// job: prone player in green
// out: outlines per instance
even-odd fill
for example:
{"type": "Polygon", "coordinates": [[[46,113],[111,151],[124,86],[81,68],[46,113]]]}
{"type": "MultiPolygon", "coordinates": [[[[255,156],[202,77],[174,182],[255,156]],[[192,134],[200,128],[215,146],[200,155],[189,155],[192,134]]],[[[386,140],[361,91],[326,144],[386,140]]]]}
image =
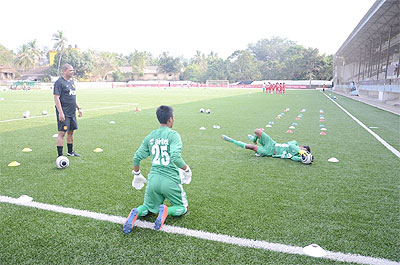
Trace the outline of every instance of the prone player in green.
{"type": "Polygon", "coordinates": [[[157,118],[160,123],[160,127],[146,136],[138,150],[135,153],[133,160],[133,172],[134,177],[132,183],[133,187],[137,189],[143,188],[144,184],[147,182],[144,199],[144,203],[137,208],[133,208],[129,214],[123,226],[123,233],[131,233],[137,218],[146,215],[150,212],[158,214],[154,227],[156,231],[161,229],[168,215],[175,216],[180,216],[186,213],[188,209],[188,200],[182,184],[189,184],[191,180],[192,174],[190,167],[184,161],[181,156],[182,144],[179,133],[171,129],[174,123],[173,109],[169,106],[162,105],[157,108],[156,114],[157,118]],[[140,161],[148,157],[151,156],[152,162],[152,166],[148,175],[148,181],[144,178],[140,171],[140,161]],[[168,207],[164,204],[165,199],[168,199],[172,206],[168,207]],[[183,171],[181,180],[179,169],[183,171]]]}
{"type": "Polygon", "coordinates": [[[225,135],[222,135],[222,139],[229,142],[233,143],[238,146],[242,148],[247,149],[254,151],[256,156],[268,156],[278,158],[285,158],[290,159],[294,161],[301,162],[305,164],[311,164],[313,161],[313,156],[310,151],[310,146],[299,146],[297,141],[291,141],[282,144],[275,141],[261,129],[255,129],[254,135],[248,135],[248,138],[255,144],[247,144],[243,142],[235,140],[225,135]],[[260,146],[256,145],[259,140],[260,146]]]}

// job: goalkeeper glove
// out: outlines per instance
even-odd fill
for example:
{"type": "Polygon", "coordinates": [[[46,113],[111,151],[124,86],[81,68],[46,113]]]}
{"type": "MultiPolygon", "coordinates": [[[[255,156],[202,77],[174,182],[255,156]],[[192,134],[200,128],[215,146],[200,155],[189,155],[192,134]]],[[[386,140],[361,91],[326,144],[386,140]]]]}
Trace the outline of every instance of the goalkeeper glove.
{"type": "Polygon", "coordinates": [[[147,181],[145,177],[141,174],[140,170],[137,172],[136,172],[133,170],[132,169],[132,173],[134,176],[132,183],[132,185],[135,189],[139,190],[143,188],[144,184],[148,182],[147,181]]]}
{"type": "Polygon", "coordinates": [[[192,179],[192,172],[189,166],[187,164],[187,166],[186,170],[180,169],[179,170],[181,180],[182,184],[190,184],[190,183],[192,179]]]}

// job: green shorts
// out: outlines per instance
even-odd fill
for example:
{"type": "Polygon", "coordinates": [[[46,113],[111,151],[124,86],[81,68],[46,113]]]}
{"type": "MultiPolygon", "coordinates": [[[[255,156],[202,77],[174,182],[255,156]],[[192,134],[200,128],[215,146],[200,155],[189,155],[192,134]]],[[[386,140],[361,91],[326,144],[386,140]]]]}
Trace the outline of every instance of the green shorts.
{"type": "Polygon", "coordinates": [[[271,156],[273,155],[276,142],[268,135],[264,132],[263,131],[260,139],[259,140],[259,144],[260,142],[261,146],[258,146],[257,153],[261,156],[271,156]]]}
{"type": "Polygon", "coordinates": [[[167,177],[160,175],[149,175],[145,193],[144,201],[144,205],[148,208],[150,212],[154,213],[158,213],[160,205],[164,203],[166,198],[173,206],[182,206],[186,208],[188,207],[188,202],[186,194],[183,188],[182,184],[178,183],[167,177]]]}

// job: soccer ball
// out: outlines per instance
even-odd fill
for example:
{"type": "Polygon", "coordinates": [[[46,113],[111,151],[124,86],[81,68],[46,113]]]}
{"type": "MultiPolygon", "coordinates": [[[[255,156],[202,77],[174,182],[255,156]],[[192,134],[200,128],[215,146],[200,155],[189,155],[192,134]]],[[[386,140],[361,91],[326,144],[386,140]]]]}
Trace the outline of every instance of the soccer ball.
{"type": "Polygon", "coordinates": [[[210,114],[211,112],[210,108],[209,110],[208,108],[206,111],[206,114],[210,114]]]}
{"type": "Polygon", "coordinates": [[[312,154],[308,152],[308,153],[304,155],[300,158],[302,158],[302,163],[305,164],[310,164],[312,163],[314,158],[312,154]]]}
{"type": "Polygon", "coordinates": [[[57,168],[62,169],[63,169],[69,166],[69,159],[67,157],[63,156],[59,156],[56,160],[56,164],[57,168]]]}
{"type": "Polygon", "coordinates": [[[29,118],[30,114],[30,111],[27,111],[23,113],[23,118],[29,118]]]}
{"type": "Polygon", "coordinates": [[[205,110],[202,108],[200,109],[200,113],[204,113],[205,110]]]}
{"type": "Polygon", "coordinates": [[[48,114],[46,110],[43,110],[42,113],[42,115],[47,115],[48,114]]]}

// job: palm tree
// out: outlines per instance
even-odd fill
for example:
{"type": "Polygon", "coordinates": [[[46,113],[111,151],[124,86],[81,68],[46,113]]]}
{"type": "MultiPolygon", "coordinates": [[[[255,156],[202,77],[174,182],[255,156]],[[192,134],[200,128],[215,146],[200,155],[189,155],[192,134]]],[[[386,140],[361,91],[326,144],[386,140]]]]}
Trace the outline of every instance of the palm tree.
{"type": "Polygon", "coordinates": [[[41,54],[40,50],[37,46],[36,39],[27,44],[28,48],[30,51],[30,53],[34,61],[33,69],[34,68],[35,68],[37,62],[40,60],[41,54]]]}
{"type": "Polygon", "coordinates": [[[54,48],[56,51],[60,51],[61,53],[59,57],[58,66],[58,73],[60,76],[60,65],[62,56],[66,46],[67,40],[63,32],[63,31],[58,30],[57,33],[53,34],[53,36],[52,40],[56,41],[55,45],[54,43],[54,48]]]}
{"type": "Polygon", "coordinates": [[[19,48],[19,50],[17,56],[13,62],[24,70],[28,69],[30,67],[35,65],[35,59],[33,55],[32,57],[32,53],[29,47],[29,45],[25,44],[19,48]]]}

